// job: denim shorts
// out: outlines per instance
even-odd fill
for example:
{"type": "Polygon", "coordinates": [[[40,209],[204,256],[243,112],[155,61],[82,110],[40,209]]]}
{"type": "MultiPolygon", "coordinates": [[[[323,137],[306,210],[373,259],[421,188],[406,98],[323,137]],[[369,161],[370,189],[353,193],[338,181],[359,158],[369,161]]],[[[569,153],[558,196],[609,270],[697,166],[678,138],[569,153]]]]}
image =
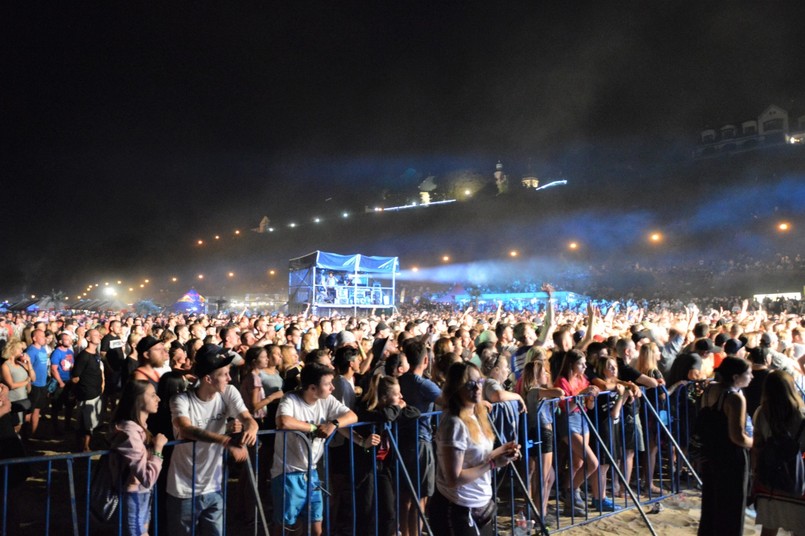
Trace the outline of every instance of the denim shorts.
{"type": "Polygon", "coordinates": [[[585,435],[589,433],[588,423],[582,414],[578,411],[575,411],[569,414],[565,414],[564,418],[558,423],[559,433],[560,437],[568,437],[568,428],[570,433],[571,434],[585,435]]]}
{"type": "Polygon", "coordinates": [[[141,493],[133,492],[126,492],[124,495],[124,508],[125,530],[124,534],[131,536],[141,536],[147,533],[147,528],[150,518],[152,493],[150,491],[141,493]]]}
{"type": "Polygon", "coordinates": [[[314,522],[319,522],[323,520],[323,505],[319,479],[315,469],[311,476],[311,490],[310,503],[307,509],[308,477],[308,472],[291,472],[279,475],[271,479],[273,505],[274,504],[273,520],[276,524],[289,526],[295,524],[300,514],[307,511],[307,516],[314,522]],[[284,495],[284,509],[277,506],[283,504],[283,493],[284,495]]]}

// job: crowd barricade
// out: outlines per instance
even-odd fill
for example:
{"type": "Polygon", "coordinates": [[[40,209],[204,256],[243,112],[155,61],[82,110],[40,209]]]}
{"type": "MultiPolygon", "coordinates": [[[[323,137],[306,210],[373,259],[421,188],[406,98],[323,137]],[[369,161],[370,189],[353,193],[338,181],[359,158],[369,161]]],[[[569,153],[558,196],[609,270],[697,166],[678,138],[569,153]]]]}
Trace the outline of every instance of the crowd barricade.
{"type": "MultiPolygon", "coordinates": [[[[320,490],[314,490],[310,476],[315,467],[308,465],[308,494],[321,490],[323,501],[323,534],[397,534],[403,495],[413,496],[422,535],[430,533],[429,525],[419,505],[423,469],[419,456],[408,457],[413,437],[418,445],[422,425],[436,430],[441,412],[430,412],[413,422],[414,429],[401,430],[402,424],[359,423],[341,428],[343,433],[329,437],[318,467],[320,490]],[[384,427],[389,432],[388,453],[395,458],[391,472],[392,497],[383,497],[393,502],[393,519],[380,512],[377,448],[365,449],[354,442],[355,437],[381,432],[384,427]],[[414,460],[408,465],[398,462],[402,458],[414,460]],[[339,437],[345,450],[337,452],[339,437]]],[[[669,392],[663,387],[643,393],[639,407],[622,408],[618,417],[602,418],[603,412],[592,410],[585,414],[589,426],[591,450],[601,465],[606,465],[605,494],[621,508],[639,508],[650,531],[654,532],[642,508],[691,486],[692,478],[698,479],[683,454],[697,408],[692,401],[692,383],[669,392]],[[629,450],[634,451],[633,485],[624,481],[623,464],[629,450]],[[655,456],[651,478],[645,479],[649,454],[655,456]],[[627,435],[626,421],[641,421],[635,432],[627,435]],[[615,497],[616,486],[623,490],[622,498],[615,497]],[[660,493],[652,492],[653,483],[659,483],[660,493]]],[[[559,427],[569,425],[563,417],[561,403],[575,397],[540,401],[538,409],[552,424],[552,437],[544,437],[541,425],[529,430],[527,415],[520,412],[517,403],[496,403],[489,415],[499,442],[517,440],[523,447],[523,462],[498,470],[493,476],[493,492],[499,505],[494,534],[510,533],[513,520],[523,517],[540,532],[542,528],[558,531],[616,513],[589,506],[593,491],[590,483],[597,473],[584,480],[581,489],[588,505],[584,510],[563,511],[561,497],[569,471],[564,464],[573,457],[573,444],[562,441],[559,427]],[[551,446],[552,455],[544,454],[543,444],[551,446]],[[556,476],[547,489],[550,471],[556,476]],[[548,510],[540,515],[544,502],[548,510]]],[[[26,534],[123,534],[121,514],[113,522],[113,527],[103,527],[91,518],[88,503],[90,484],[99,456],[109,451],[0,460],[3,507],[0,535],[14,534],[9,525],[10,509],[30,507],[20,500],[36,500],[37,516],[26,515],[26,534]],[[26,465],[36,477],[12,488],[13,472],[26,465]]],[[[263,519],[271,520],[273,508],[268,479],[274,456],[286,467],[288,442],[281,452],[272,452],[276,435],[291,433],[301,437],[309,455],[313,448],[312,438],[299,432],[267,430],[258,432],[258,446],[252,450],[249,464],[236,465],[223,460],[224,525],[226,533],[263,534],[263,519]],[[233,482],[230,470],[243,480],[241,486],[233,482]],[[255,479],[247,479],[246,471],[251,471],[255,479]],[[256,493],[261,502],[253,501],[256,493]]],[[[151,533],[156,536],[169,533],[161,520],[161,489],[154,492],[151,533]]],[[[612,393],[599,393],[595,407],[606,403],[612,393]]],[[[582,471],[591,461],[584,450],[582,471]]],[[[310,535],[311,525],[309,520],[301,533],[310,535]]]]}

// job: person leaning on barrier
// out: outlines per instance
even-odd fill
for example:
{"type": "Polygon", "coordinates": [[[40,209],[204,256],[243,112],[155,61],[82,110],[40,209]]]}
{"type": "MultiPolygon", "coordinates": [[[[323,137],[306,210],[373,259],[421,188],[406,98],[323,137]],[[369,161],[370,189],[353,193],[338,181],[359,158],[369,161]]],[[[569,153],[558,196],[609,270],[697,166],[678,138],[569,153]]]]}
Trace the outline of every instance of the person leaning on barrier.
{"type": "MultiPolygon", "coordinates": [[[[572,460],[570,464],[570,476],[568,489],[564,491],[564,504],[569,513],[575,507],[580,513],[586,511],[586,504],[579,491],[580,483],[598,470],[598,459],[589,444],[589,425],[581,413],[585,409],[576,404],[576,398],[570,398],[559,403],[563,417],[558,424],[558,435],[572,448],[572,460]]],[[[555,380],[554,386],[563,390],[564,396],[571,397],[582,395],[591,395],[584,398],[582,402],[589,409],[593,409],[600,388],[590,384],[585,375],[586,359],[583,351],[571,350],[566,353],[558,376],[555,380]]]]}
{"type": "MultiPolygon", "coordinates": [[[[428,498],[434,493],[435,479],[435,459],[433,450],[431,425],[429,417],[421,417],[416,421],[408,421],[399,427],[399,444],[404,465],[410,476],[415,489],[419,494],[418,498],[409,491],[406,486],[401,488],[400,495],[400,523],[403,536],[414,536],[420,533],[419,509],[415,506],[418,499],[422,510],[426,509],[428,498]]],[[[442,393],[437,385],[423,376],[430,366],[430,353],[425,342],[413,339],[404,344],[404,352],[409,362],[410,370],[399,378],[401,391],[408,405],[415,407],[423,413],[433,411],[435,403],[442,393]]]]}
{"type": "Polygon", "coordinates": [[[248,454],[245,447],[255,445],[258,425],[249,412],[238,390],[230,384],[230,365],[234,356],[219,346],[208,343],[196,353],[194,371],[199,383],[194,389],[174,396],[170,404],[174,431],[177,439],[192,440],[196,443],[183,443],[176,446],[172,456],[168,474],[167,501],[169,524],[168,535],[192,534],[195,528],[196,533],[217,535],[223,533],[223,497],[222,493],[223,455],[226,448],[235,461],[243,462],[248,454]],[[227,421],[235,417],[242,425],[242,436],[238,439],[227,434],[227,421]]]}
{"type": "Polygon", "coordinates": [[[624,382],[632,391],[632,398],[625,401],[623,409],[624,449],[623,470],[626,482],[631,482],[631,474],[634,466],[635,452],[645,452],[643,428],[640,413],[640,399],[642,395],[641,386],[651,389],[657,388],[659,384],[657,379],[643,374],[632,366],[632,362],[637,358],[636,344],[630,339],[620,338],[616,344],[618,375],[619,382],[624,382]]]}
{"type": "MultiPolygon", "coordinates": [[[[384,429],[387,423],[409,421],[420,418],[420,411],[414,407],[407,405],[400,391],[399,381],[393,375],[374,375],[368,390],[362,398],[358,412],[361,422],[372,422],[379,426],[377,439],[377,449],[373,452],[371,448],[357,449],[355,453],[356,476],[356,505],[357,519],[366,521],[374,519],[372,505],[376,503],[377,516],[376,521],[381,535],[390,536],[397,534],[397,524],[395,518],[394,469],[397,458],[391,443],[389,430],[384,429]]],[[[358,536],[374,534],[375,523],[360,522],[356,524],[358,536]]],[[[404,477],[400,476],[399,486],[403,486],[404,477]]]]}
{"type": "Polygon", "coordinates": [[[555,479],[555,473],[553,467],[553,439],[554,431],[553,424],[555,405],[545,400],[563,396],[563,391],[552,386],[547,359],[541,349],[536,349],[531,355],[523,370],[520,394],[526,401],[528,417],[528,437],[536,443],[529,449],[529,473],[532,486],[532,497],[536,500],[541,498],[540,508],[543,518],[547,513],[547,508],[550,491],[555,479]],[[537,473],[538,463],[541,469],[539,478],[537,473]]]}
{"type": "Polygon", "coordinates": [[[119,477],[124,485],[123,504],[124,535],[133,536],[141,536],[147,534],[151,515],[151,505],[153,490],[163,466],[163,449],[168,440],[164,434],[151,435],[146,426],[147,417],[158,412],[159,398],[153,385],[144,380],[131,380],[124,388],[114,414],[110,439],[111,449],[119,455],[121,472],[119,477]]]}
{"type": "Polygon", "coordinates": [[[277,428],[288,432],[276,434],[274,456],[271,472],[274,510],[272,534],[279,535],[283,533],[283,526],[293,526],[301,521],[300,516],[304,511],[312,522],[312,534],[316,536],[322,534],[323,504],[319,478],[315,466],[323,454],[325,440],[339,428],[357,422],[356,414],[332,396],[334,370],[319,363],[307,363],[299,374],[300,388],[284,395],[278,407],[276,420],[277,428]],[[312,457],[306,440],[292,431],[310,434],[312,441],[312,457]]]}

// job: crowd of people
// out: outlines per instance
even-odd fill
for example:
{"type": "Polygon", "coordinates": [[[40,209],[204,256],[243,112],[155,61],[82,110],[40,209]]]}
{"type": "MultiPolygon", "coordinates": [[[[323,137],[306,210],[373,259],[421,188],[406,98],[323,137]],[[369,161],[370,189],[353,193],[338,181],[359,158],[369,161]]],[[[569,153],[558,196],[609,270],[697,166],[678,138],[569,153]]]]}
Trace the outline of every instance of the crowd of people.
{"type": "Polygon", "coordinates": [[[154,489],[160,489],[157,522],[171,534],[222,534],[224,452],[236,463],[259,456],[269,470],[252,484],[241,469],[240,504],[249,518],[259,494],[271,512],[272,534],[311,522],[313,534],[322,534],[325,501],[330,501],[331,534],[419,534],[426,522],[436,534],[488,534],[496,514],[492,478],[500,469],[527,457],[535,515],[548,525],[552,517],[618,510],[635,487],[650,498],[668,492],[658,474],[659,426],[682,416],[668,398],[686,392],[682,405],[711,410],[722,456],[706,457],[698,468],[704,484],[700,534],[740,534],[747,495],[753,498],[765,535],[805,527],[804,494],[784,493],[762,478],[759,463],[776,434],[788,433],[805,448],[801,386],[805,363],[805,317],[738,300],[718,309],[644,307],[556,307],[550,285],[546,308],[512,311],[499,304],[494,311],[408,311],[392,315],[231,314],[207,315],[168,313],[142,317],[118,313],[37,313],[0,315],[3,364],[0,394],[0,438],[23,450],[37,438],[74,430],[76,452],[110,446],[118,457],[125,484],[124,516],[127,535],[148,533],[154,489]],[[488,417],[500,407],[511,407],[515,424],[522,412],[531,442],[496,433],[488,417]],[[317,468],[327,470],[331,488],[324,494],[317,468]],[[438,424],[430,412],[442,411],[438,424]]]}
{"type": "MultiPolygon", "coordinates": [[[[593,297],[603,304],[640,299],[642,307],[663,307],[668,308],[694,303],[702,310],[723,307],[737,300],[732,292],[759,288],[791,288],[789,282],[805,275],[805,258],[801,255],[776,253],[766,256],[734,255],[695,260],[689,258],[670,260],[666,257],[652,261],[636,261],[628,258],[598,259],[594,262],[574,262],[554,263],[549,267],[540,267],[551,271],[549,276],[558,288],[569,289],[578,294],[593,297]]],[[[541,280],[520,273],[515,277],[505,277],[503,281],[482,281],[455,283],[418,283],[414,281],[397,281],[398,289],[405,289],[405,302],[427,308],[440,307],[444,304],[450,305],[455,295],[469,296],[472,300],[486,294],[535,294],[540,292],[541,280]]],[[[768,310],[787,310],[802,313],[805,302],[781,299],[765,305],[768,310]]],[[[509,304],[519,309],[531,307],[527,300],[509,304]]]]}

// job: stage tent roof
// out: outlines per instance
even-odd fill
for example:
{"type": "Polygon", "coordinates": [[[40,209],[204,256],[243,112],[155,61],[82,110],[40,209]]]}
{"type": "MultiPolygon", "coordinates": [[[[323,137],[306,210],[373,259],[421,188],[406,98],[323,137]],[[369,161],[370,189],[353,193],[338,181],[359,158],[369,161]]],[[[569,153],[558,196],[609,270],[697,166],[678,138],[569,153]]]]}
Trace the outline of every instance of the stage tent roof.
{"type": "Polygon", "coordinates": [[[291,269],[300,269],[313,266],[317,268],[330,270],[369,273],[381,273],[394,274],[398,268],[399,261],[397,257],[388,257],[370,256],[358,254],[350,255],[344,255],[319,251],[315,252],[290,260],[291,269]]]}

